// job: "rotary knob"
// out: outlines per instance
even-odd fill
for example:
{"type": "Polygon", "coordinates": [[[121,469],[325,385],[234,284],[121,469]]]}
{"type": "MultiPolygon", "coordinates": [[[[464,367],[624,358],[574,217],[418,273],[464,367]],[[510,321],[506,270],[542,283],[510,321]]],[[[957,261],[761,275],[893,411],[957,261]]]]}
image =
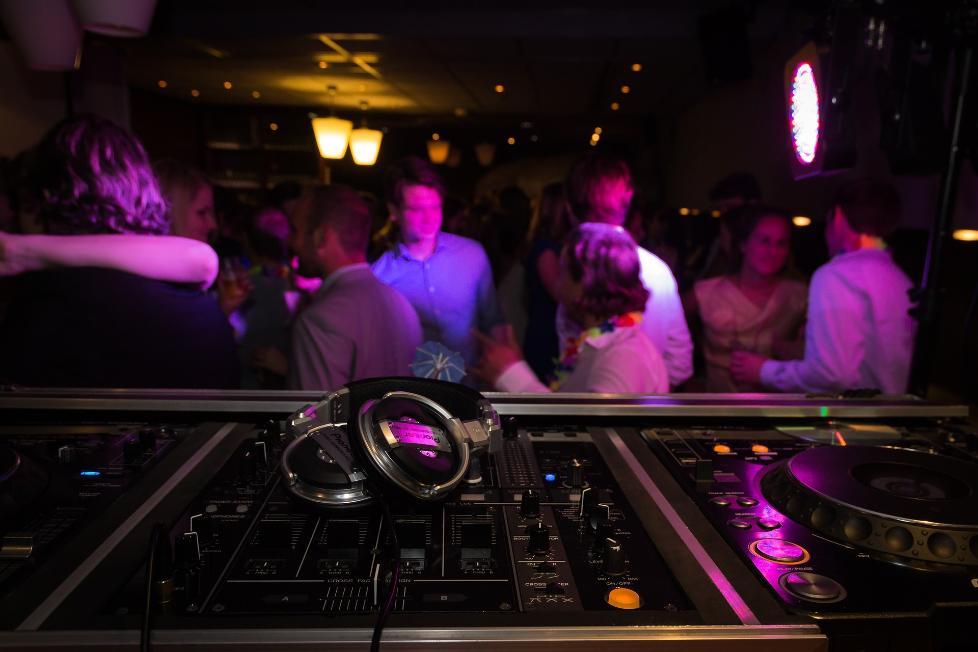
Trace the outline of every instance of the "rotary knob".
{"type": "Polygon", "coordinates": [[[625,574],[626,570],[626,557],[620,543],[614,539],[606,538],[604,548],[604,556],[602,568],[607,575],[617,576],[625,574]]]}
{"type": "Polygon", "coordinates": [[[568,465],[567,470],[567,483],[569,487],[574,488],[582,487],[584,483],[584,466],[578,459],[572,459],[568,465]]]}
{"type": "Polygon", "coordinates": [[[177,568],[189,568],[197,566],[200,562],[199,535],[196,531],[180,535],[176,540],[174,544],[174,563],[177,568]]]}
{"type": "Polygon", "coordinates": [[[539,492],[529,489],[522,493],[522,498],[519,509],[520,516],[524,518],[535,518],[539,516],[540,510],[540,497],[539,492]]]}
{"type": "Polygon", "coordinates": [[[592,548],[593,552],[597,555],[603,555],[605,551],[606,543],[609,539],[613,540],[613,526],[610,520],[603,519],[596,523],[595,536],[592,548]]]}
{"type": "Polygon", "coordinates": [[[550,527],[541,521],[536,522],[525,530],[529,537],[528,546],[528,552],[533,553],[546,553],[550,548],[550,527]]]}

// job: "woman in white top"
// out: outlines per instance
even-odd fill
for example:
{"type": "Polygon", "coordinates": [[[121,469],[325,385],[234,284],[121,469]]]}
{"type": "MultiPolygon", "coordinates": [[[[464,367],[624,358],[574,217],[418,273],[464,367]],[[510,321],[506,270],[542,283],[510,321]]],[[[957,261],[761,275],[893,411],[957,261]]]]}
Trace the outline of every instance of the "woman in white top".
{"type": "Polygon", "coordinates": [[[482,358],[472,373],[502,392],[533,392],[664,393],[668,391],[668,376],[662,357],[650,339],[639,326],[649,293],[642,284],[636,245],[625,230],[601,224],[582,224],[571,234],[562,252],[558,296],[559,303],[584,329],[578,338],[562,342],[556,377],[547,386],[537,378],[523,358],[513,336],[509,342],[501,343],[481,334],[482,358]]]}
{"type": "Polygon", "coordinates": [[[748,351],[768,357],[787,359],[802,357],[807,288],[804,283],[786,277],[784,273],[790,254],[791,223],[787,213],[779,209],[756,204],[733,208],[723,219],[730,224],[736,239],[740,263],[739,272],[698,281],[694,287],[693,300],[687,304],[687,312],[699,314],[703,325],[703,350],[706,363],[706,389],[710,392],[737,392],[764,391],[759,385],[735,382],[730,370],[731,353],[738,351],[748,351]]]}

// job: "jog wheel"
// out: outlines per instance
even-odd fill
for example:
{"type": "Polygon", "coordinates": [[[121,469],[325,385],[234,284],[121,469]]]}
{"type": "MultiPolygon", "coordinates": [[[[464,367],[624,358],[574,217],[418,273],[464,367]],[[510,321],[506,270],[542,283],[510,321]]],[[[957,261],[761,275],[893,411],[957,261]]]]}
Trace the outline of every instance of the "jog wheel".
{"type": "Polygon", "coordinates": [[[978,567],[978,465],[942,456],[893,448],[848,446],[811,448],[769,468],[761,482],[763,493],[775,507],[796,521],[810,527],[823,536],[876,553],[888,561],[935,563],[978,567]]]}

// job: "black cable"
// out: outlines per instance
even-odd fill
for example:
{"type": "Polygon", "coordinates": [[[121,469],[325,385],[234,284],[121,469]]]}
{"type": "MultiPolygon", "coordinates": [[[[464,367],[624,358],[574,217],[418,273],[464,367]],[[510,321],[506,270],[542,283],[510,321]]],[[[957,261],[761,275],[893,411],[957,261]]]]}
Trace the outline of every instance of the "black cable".
{"type": "Polygon", "coordinates": [[[162,537],[165,532],[165,526],[161,523],[156,523],[152,530],[147,558],[144,594],[144,607],[142,617],[140,641],[140,652],[149,652],[150,646],[151,620],[153,601],[153,590],[156,561],[156,552],[162,537]]]}
{"type": "Polygon", "coordinates": [[[393,567],[390,584],[386,598],[380,609],[374,628],[371,643],[371,652],[379,652],[381,638],[383,629],[396,601],[396,595],[400,576],[401,558],[401,553],[394,520],[387,503],[383,496],[375,493],[383,511],[383,519],[388,525],[393,547],[392,552],[393,567]]]}

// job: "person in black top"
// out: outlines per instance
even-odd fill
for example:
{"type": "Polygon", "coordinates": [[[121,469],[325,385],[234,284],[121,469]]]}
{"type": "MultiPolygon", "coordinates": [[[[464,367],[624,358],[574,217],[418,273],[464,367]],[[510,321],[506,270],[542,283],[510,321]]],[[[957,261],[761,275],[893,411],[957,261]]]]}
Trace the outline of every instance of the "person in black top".
{"type": "MultiPolygon", "coordinates": [[[[202,292],[199,285],[178,285],[113,269],[70,267],[30,272],[18,278],[13,299],[0,330],[0,383],[35,386],[89,387],[226,388],[238,385],[238,370],[232,331],[214,299],[202,292]]],[[[120,234],[120,244],[137,235],[156,236],[169,232],[166,206],[141,144],[129,133],[108,121],[91,115],[71,116],[54,127],[36,148],[28,191],[40,201],[40,221],[46,233],[63,235],[120,234]]],[[[161,261],[161,267],[173,267],[173,261],[161,261]]]]}

